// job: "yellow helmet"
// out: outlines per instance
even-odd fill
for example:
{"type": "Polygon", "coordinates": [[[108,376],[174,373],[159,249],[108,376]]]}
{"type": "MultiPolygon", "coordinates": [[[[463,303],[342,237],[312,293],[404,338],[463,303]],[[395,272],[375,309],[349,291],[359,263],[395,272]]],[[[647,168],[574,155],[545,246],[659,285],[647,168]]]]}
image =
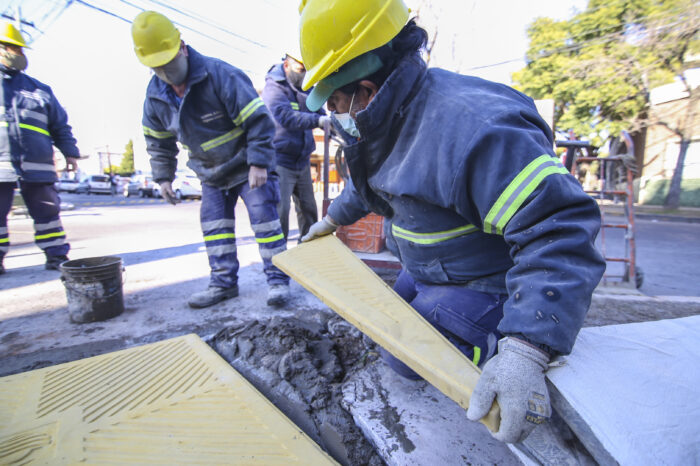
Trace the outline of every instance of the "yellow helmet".
{"type": "Polygon", "coordinates": [[[0,27],[0,42],[15,45],[22,47],[28,47],[21,33],[12,23],[8,22],[4,22],[0,27]]]}
{"type": "Polygon", "coordinates": [[[134,44],[134,49],[137,56],[141,63],[151,68],[160,67],[170,62],[177,54],[180,48],[181,43],[180,38],[180,33],[169,19],[162,14],[152,11],[142,11],[134,20],[132,24],[132,36],[134,44]]]}
{"type": "Polygon", "coordinates": [[[336,71],[351,60],[369,51],[377,48],[387,43],[399,33],[408,20],[409,10],[402,0],[301,0],[299,11],[301,15],[300,22],[300,45],[302,57],[307,70],[302,87],[304,91],[336,71]]]}

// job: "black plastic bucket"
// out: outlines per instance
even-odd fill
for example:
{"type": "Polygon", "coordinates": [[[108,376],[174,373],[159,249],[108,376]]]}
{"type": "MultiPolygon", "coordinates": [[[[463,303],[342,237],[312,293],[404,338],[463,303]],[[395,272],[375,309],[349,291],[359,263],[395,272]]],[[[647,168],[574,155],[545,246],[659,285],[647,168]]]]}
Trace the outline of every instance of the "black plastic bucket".
{"type": "Polygon", "coordinates": [[[60,266],[62,275],[61,279],[66,289],[68,308],[71,321],[77,323],[85,323],[105,320],[120,315],[124,310],[124,306],[122,286],[122,273],[123,267],[121,258],[112,256],[105,256],[80,259],[63,262],[60,266]]]}

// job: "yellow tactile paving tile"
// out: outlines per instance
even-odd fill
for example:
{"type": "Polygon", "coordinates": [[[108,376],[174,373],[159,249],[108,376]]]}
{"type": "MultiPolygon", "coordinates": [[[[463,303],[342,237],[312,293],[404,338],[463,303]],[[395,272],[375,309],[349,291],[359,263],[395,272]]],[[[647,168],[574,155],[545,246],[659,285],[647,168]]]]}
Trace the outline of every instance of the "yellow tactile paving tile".
{"type": "MultiPolygon", "coordinates": [[[[443,393],[464,408],[468,408],[469,400],[481,373],[479,369],[398,295],[338,239],[333,234],[297,246],[273,257],[273,263],[299,283],[314,294],[341,316],[406,364],[443,393]]],[[[495,402],[489,413],[482,421],[491,431],[497,431],[500,420],[500,409],[495,402]]]]}
{"type": "Polygon", "coordinates": [[[225,361],[194,334],[169,340],[15,375],[0,378],[0,464],[205,464],[283,464],[324,465],[336,463],[225,361]]]}

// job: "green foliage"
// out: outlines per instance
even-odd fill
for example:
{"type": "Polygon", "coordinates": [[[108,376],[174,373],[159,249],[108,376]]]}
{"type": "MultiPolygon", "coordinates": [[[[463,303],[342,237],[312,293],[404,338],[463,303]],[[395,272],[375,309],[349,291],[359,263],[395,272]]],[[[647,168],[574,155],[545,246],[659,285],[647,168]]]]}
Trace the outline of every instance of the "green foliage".
{"type": "Polygon", "coordinates": [[[551,98],[555,100],[555,130],[564,132],[570,130],[600,146],[609,135],[618,135],[622,129],[633,130],[646,125],[649,111],[649,89],[672,81],[674,76],[679,76],[687,64],[685,58],[700,50],[697,29],[698,6],[694,0],[590,0],[587,9],[567,21],[557,21],[547,18],[538,18],[528,27],[529,45],[527,66],[512,76],[517,88],[536,99],[551,98]]]}
{"type": "Polygon", "coordinates": [[[121,176],[131,176],[135,171],[134,163],[134,159],[133,140],[130,139],[126,145],[120,165],[114,172],[121,176]]]}

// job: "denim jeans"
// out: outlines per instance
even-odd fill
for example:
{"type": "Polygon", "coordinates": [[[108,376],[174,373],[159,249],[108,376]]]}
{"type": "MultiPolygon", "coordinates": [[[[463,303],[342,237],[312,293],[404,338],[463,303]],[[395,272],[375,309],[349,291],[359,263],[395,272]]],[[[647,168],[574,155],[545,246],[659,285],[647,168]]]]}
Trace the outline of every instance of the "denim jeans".
{"type": "Polygon", "coordinates": [[[318,220],[318,214],[316,202],[314,195],[310,169],[308,166],[301,170],[292,170],[281,166],[277,166],[276,171],[280,177],[280,201],[277,207],[285,239],[289,237],[290,196],[294,201],[298,224],[300,237],[308,233],[310,226],[318,220]]]}
{"type": "MultiPolygon", "coordinates": [[[[481,366],[496,353],[498,340],[502,337],[496,328],[503,317],[503,305],[508,295],[487,293],[456,285],[435,285],[415,281],[406,271],[402,269],[393,289],[433,326],[476,365],[481,366]]],[[[407,378],[417,380],[422,378],[401,361],[382,348],[380,352],[382,357],[395,372],[407,378]]]]}
{"type": "MultiPolygon", "coordinates": [[[[60,218],[60,199],[55,187],[50,183],[30,183],[19,181],[20,190],[29,214],[34,221],[35,239],[36,245],[43,250],[47,257],[62,256],[67,255],[70,249],[60,218]]],[[[0,182],[0,261],[9,250],[9,237],[7,225],[7,217],[12,205],[15,188],[18,184],[14,182],[0,182]]]]}
{"type": "Polygon", "coordinates": [[[288,284],[290,278],[272,264],[271,257],[287,249],[276,208],[279,198],[278,179],[272,174],[263,186],[251,190],[247,182],[229,189],[222,189],[202,184],[202,202],[200,210],[200,219],[211,270],[210,285],[228,288],[237,284],[237,274],[239,267],[236,248],[235,225],[235,206],[239,197],[243,199],[247,209],[251,226],[255,234],[268,284],[288,284]]]}

